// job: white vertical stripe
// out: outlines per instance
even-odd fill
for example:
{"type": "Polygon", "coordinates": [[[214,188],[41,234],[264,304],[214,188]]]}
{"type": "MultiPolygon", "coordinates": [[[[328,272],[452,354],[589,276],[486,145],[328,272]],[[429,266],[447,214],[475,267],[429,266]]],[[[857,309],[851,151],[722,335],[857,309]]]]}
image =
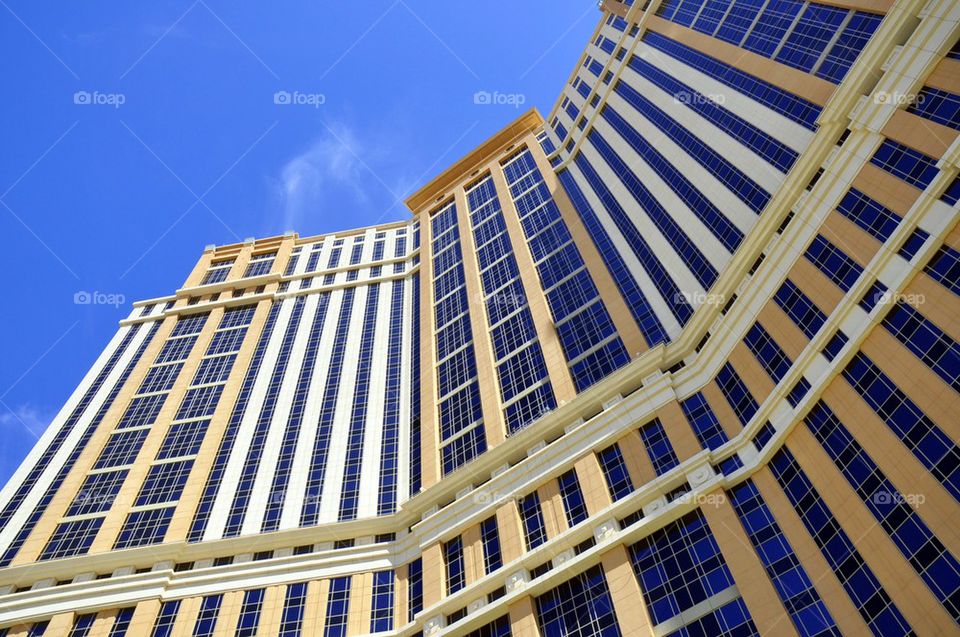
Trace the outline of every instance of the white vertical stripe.
{"type": "Polygon", "coordinates": [[[814,133],[750,97],[663,53],[642,42],[636,48],[639,56],[688,86],[705,95],[723,95],[725,99],[724,108],[744,119],[798,152],[804,151],[814,133]]]}
{"type": "Polygon", "coordinates": [[[267,504],[289,417],[305,355],[313,321],[317,310],[319,295],[313,294],[307,296],[296,333],[288,363],[280,388],[275,408],[260,458],[256,476],[247,505],[240,535],[260,532],[262,525],[264,512],[267,504]]]}
{"type": "Polygon", "coordinates": [[[260,368],[247,405],[210,514],[210,518],[202,540],[210,540],[222,537],[224,529],[252,440],[253,435],[277,361],[279,352],[291,315],[295,298],[283,301],[260,368]]]}
{"type": "MultiPolygon", "coordinates": [[[[742,144],[723,129],[718,127],[685,105],[679,103],[670,95],[629,68],[624,76],[628,84],[688,131],[735,166],[760,186],[769,192],[776,192],[785,179],[785,174],[746,146],[742,144]]],[[[607,102],[617,102],[616,110],[636,127],[632,120],[649,121],[628,104],[620,95],[612,94],[607,102]]],[[[656,137],[646,137],[659,149],[663,147],[675,147],[679,153],[687,154],[661,131],[659,126],[651,122],[649,126],[657,132],[656,137]]],[[[700,183],[685,170],[679,166],[691,180],[700,183]]],[[[690,164],[701,165],[689,159],[690,164]]],[[[704,188],[704,192],[709,192],[711,188],[704,188]]],[[[699,169],[709,175],[703,167],[699,169]]],[[[726,94],[723,98],[726,107],[726,94]]],[[[740,206],[746,205],[738,200],[740,206]]]]}
{"type": "MultiPolygon", "coordinates": [[[[6,550],[50,485],[59,473],[93,419],[118,381],[124,370],[133,358],[139,346],[143,343],[150,331],[149,326],[145,325],[133,339],[87,407],[66,438],[58,451],[48,463],[48,466],[31,489],[27,497],[11,518],[0,536],[0,548],[6,550]]],[[[98,358],[98,367],[102,370],[103,365],[98,358]]]]}
{"type": "Polygon", "coordinates": [[[362,456],[357,518],[376,516],[379,496],[381,453],[384,425],[386,379],[391,331],[390,316],[393,282],[380,284],[376,318],[373,325],[375,330],[370,368],[371,372],[367,402],[367,408],[362,456]]]}
{"type": "MultiPolygon", "coordinates": [[[[624,261],[632,275],[669,337],[673,338],[680,332],[681,326],[666,304],[662,297],[631,248],[620,232],[595,193],[576,165],[571,164],[569,169],[580,187],[584,195],[610,239],[618,253],[624,261]]],[[[591,165],[599,172],[598,164],[605,163],[594,156],[590,161],[591,165]]]]}
{"type": "Polygon", "coordinates": [[[350,329],[348,334],[338,398],[335,411],[330,445],[318,519],[318,523],[333,522],[337,521],[339,511],[342,482],[345,466],[345,458],[358,364],[359,347],[362,339],[363,321],[369,285],[356,288],[350,321],[350,329]]]}
{"type": "Polygon", "coordinates": [[[332,291],[327,311],[327,319],[323,328],[313,375],[311,381],[303,416],[300,435],[298,439],[279,528],[285,529],[298,527],[310,468],[313,458],[313,450],[317,433],[319,415],[323,405],[323,398],[328,378],[331,354],[337,330],[343,297],[343,289],[332,291]]]}
{"type": "MultiPolygon", "coordinates": [[[[670,187],[624,140],[606,121],[599,121],[595,127],[617,154],[663,207],[669,217],[674,220],[691,241],[704,255],[712,266],[718,271],[722,270],[730,259],[731,254],[670,187]]],[[[751,222],[758,217],[742,206],[745,212],[750,214],[751,222]]],[[[632,196],[628,194],[628,200],[634,208],[636,204],[632,196]]],[[[728,209],[720,208],[721,214],[726,213],[728,209]]],[[[708,189],[703,195],[708,198],[707,192],[715,192],[708,189]]],[[[722,186],[718,191],[727,192],[722,186]]]]}
{"type": "MultiPolygon", "coordinates": [[[[597,151],[591,146],[586,146],[584,151],[596,171],[628,215],[634,226],[647,244],[657,260],[661,264],[680,290],[693,292],[701,291],[702,287],[693,275],[682,257],[666,239],[641,206],[636,201],[618,176],[606,163],[597,151]]],[[[673,303],[674,299],[666,299],[667,304],[673,303]]],[[[658,199],[661,193],[655,193],[658,199]]],[[[659,290],[656,295],[661,296],[659,290]]]]}

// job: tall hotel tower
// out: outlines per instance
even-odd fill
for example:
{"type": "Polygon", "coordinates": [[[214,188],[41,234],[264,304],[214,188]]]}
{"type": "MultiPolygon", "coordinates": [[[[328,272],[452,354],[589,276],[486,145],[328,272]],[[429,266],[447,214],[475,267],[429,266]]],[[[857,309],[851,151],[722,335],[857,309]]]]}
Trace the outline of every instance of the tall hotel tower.
{"type": "Polygon", "coordinates": [[[314,237],[288,235],[208,248],[172,295],[138,303],[0,496],[0,634],[80,637],[454,635],[482,637],[960,635],[960,4],[955,0],[658,0],[630,4],[606,0],[595,32],[548,119],[526,113],[410,197],[410,221],[314,237]]]}

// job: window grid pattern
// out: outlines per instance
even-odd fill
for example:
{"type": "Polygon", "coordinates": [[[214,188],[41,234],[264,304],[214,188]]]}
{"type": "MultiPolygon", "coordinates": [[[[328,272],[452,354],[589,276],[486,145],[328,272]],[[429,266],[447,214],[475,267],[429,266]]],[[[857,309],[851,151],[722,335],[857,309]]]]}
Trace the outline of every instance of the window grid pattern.
{"type": "MultiPolygon", "coordinates": [[[[627,305],[645,340],[649,346],[668,341],[668,336],[664,328],[624,259],[619,253],[597,214],[593,209],[570,170],[564,170],[558,174],[559,179],[570,197],[579,217],[584,224],[627,305]]],[[[581,171],[586,167],[585,177],[589,182],[598,183],[599,178],[583,155],[579,154],[574,162],[581,171]]],[[[610,192],[604,191],[608,196],[610,192]]]]}
{"type": "MultiPolygon", "coordinates": [[[[615,92],[627,102],[631,107],[654,125],[658,130],[669,138],[719,181],[751,210],[759,214],[772,196],[724,156],[713,149],[709,142],[692,133],[628,84],[620,80],[615,87],[615,92]]],[[[732,253],[744,237],[733,223],[700,191],[674,167],[646,140],[607,105],[602,112],[604,117],[687,205],[694,214],[700,218],[715,237],[732,253]]]]}
{"type": "Polygon", "coordinates": [[[807,426],[854,490],[902,554],[955,621],[960,622],[960,564],[926,525],[900,492],[891,483],[834,414],[823,402],[819,402],[806,418],[807,426]]]}
{"type": "MultiPolygon", "coordinates": [[[[0,566],[7,566],[18,552],[51,501],[114,401],[120,390],[160,327],[161,321],[153,323],[147,336],[137,350],[73,450],[61,467],[58,473],[0,559],[0,566]]],[[[66,436],[72,429],[80,415],[89,405],[88,395],[92,398],[91,389],[86,394],[30,472],[15,492],[0,518],[4,526],[9,522],[8,511],[10,515],[21,505],[29,490],[35,483],[55,452],[62,444],[66,436]]],[[[131,329],[94,383],[94,387],[99,388],[106,377],[107,369],[115,367],[117,361],[137,330],[131,329]]]]}
{"type": "Polygon", "coordinates": [[[809,533],[863,619],[874,635],[888,637],[914,634],[911,628],[869,567],[850,538],[845,532],[788,449],[783,447],[771,460],[769,467],[809,533]]]}
{"type": "Polygon", "coordinates": [[[342,521],[355,519],[359,505],[360,492],[360,481],[368,402],[373,354],[373,344],[377,323],[377,308],[380,292],[380,284],[374,284],[368,287],[358,357],[358,361],[354,387],[353,403],[350,416],[338,519],[342,521]]]}
{"type": "Polygon", "coordinates": [[[747,96],[780,114],[812,131],[816,129],[816,121],[822,109],[817,105],[746,73],[739,69],[709,56],[693,48],[649,30],[643,34],[642,41],[659,51],[672,57],[747,96]]]}
{"type": "Polygon", "coordinates": [[[509,434],[515,433],[544,413],[555,408],[556,403],[550,383],[546,365],[520,278],[520,274],[492,176],[488,176],[466,193],[481,283],[490,328],[489,335],[494,353],[506,428],[509,434]],[[508,319],[501,318],[504,311],[511,313],[508,319]],[[510,305],[506,310],[500,307],[505,304],[510,305]]]}
{"type": "MultiPolygon", "coordinates": [[[[598,197],[623,238],[629,246],[656,289],[677,321],[682,327],[692,316],[694,310],[666,267],[634,224],[631,217],[586,159],[585,155],[581,153],[576,160],[577,165],[598,197]]],[[[602,156],[604,152],[611,153],[595,128],[588,135],[589,142],[602,156]]]]}
{"type": "Polygon", "coordinates": [[[758,557],[799,633],[804,636],[842,636],[824,603],[756,486],[750,479],[727,492],[733,507],[758,557]]]}
{"type": "Polygon", "coordinates": [[[630,494],[635,489],[621,451],[619,445],[615,443],[596,454],[607,484],[612,500],[616,501],[630,494]]]}
{"type": "Polygon", "coordinates": [[[228,460],[233,449],[239,427],[249,403],[255,381],[258,375],[281,308],[282,303],[273,303],[269,314],[242,385],[209,474],[187,538],[190,543],[201,540],[206,529],[217,493],[221,484],[228,460]]]}
{"type": "Polygon", "coordinates": [[[278,633],[279,637],[300,637],[306,609],[308,583],[295,583],[287,586],[286,591],[283,612],[280,622],[278,633]]]}
{"type": "Polygon", "coordinates": [[[541,635],[575,635],[579,637],[620,637],[621,633],[603,569],[598,565],[574,577],[553,589],[535,598],[535,608],[541,635]]]}
{"type": "Polygon", "coordinates": [[[884,327],[948,385],[960,393],[960,347],[950,336],[911,305],[898,300],[883,320],[884,327]]]}
{"type": "Polygon", "coordinates": [[[394,570],[373,572],[372,605],[370,623],[370,632],[375,633],[393,630],[394,590],[394,570]]]}
{"type": "Polygon", "coordinates": [[[588,519],[589,515],[585,500],[575,469],[571,469],[558,477],[558,485],[564,507],[565,516],[568,524],[571,528],[588,519]]]}
{"type": "Polygon", "coordinates": [[[722,130],[784,174],[788,172],[799,156],[797,152],[742,118],[663,71],[639,56],[632,56],[628,64],[631,69],[672,96],[679,102],[722,130]]]}
{"type": "Polygon", "coordinates": [[[324,479],[327,466],[329,450],[332,438],[333,422],[340,389],[341,378],[355,294],[355,288],[347,288],[343,293],[334,342],[331,350],[325,387],[320,411],[300,518],[300,526],[314,526],[319,522],[320,503],[324,479]]]}
{"type": "Polygon", "coordinates": [[[675,452],[663,426],[659,419],[656,419],[639,429],[639,434],[655,471],[659,477],[679,464],[679,460],[675,452]]]}
{"type": "Polygon", "coordinates": [[[525,149],[504,164],[503,169],[521,224],[532,257],[577,390],[581,391],[629,361],[629,357],[570,233],[529,149],[525,149]]]}
{"type": "MultiPolygon", "coordinates": [[[[387,357],[384,402],[383,431],[380,452],[380,462],[377,511],[378,515],[386,515],[395,512],[397,507],[397,479],[399,466],[400,402],[402,362],[404,281],[395,281],[392,285],[392,296],[389,320],[389,343],[387,357]]],[[[413,331],[418,331],[418,325],[414,323],[413,331]]]]}
{"type": "Polygon", "coordinates": [[[629,549],[633,566],[654,624],[659,624],[671,619],[706,599],[736,585],[703,514],[697,509],[633,545],[629,549]]]}
{"type": "Polygon", "coordinates": [[[434,322],[437,344],[438,406],[441,440],[441,457],[443,474],[447,475],[486,450],[486,442],[480,401],[475,358],[472,343],[473,337],[468,328],[463,331],[463,343],[457,342],[457,346],[468,348],[453,350],[454,344],[446,345],[444,330],[456,329],[449,324],[459,319],[465,320],[468,310],[460,237],[455,203],[450,202],[432,215],[430,220],[433,274],[434,322]]]}
{"type": "Polygon", "coordinates": [[[858,351],[843,372],[843,376],[851,386],[918,460],[954,498],[960,501],[960,449],[870,358],[858,351]]]}
{"type": "Polygon", "coordinates": [[[882,15],[853,11],[800,0],[736,0],[712,0],[706,3],[677,0],[667,0],[659,6],[657,15],[676,23],[715,37],[781,63],[835,83],[841,81],[881,22],[882,15]]]}

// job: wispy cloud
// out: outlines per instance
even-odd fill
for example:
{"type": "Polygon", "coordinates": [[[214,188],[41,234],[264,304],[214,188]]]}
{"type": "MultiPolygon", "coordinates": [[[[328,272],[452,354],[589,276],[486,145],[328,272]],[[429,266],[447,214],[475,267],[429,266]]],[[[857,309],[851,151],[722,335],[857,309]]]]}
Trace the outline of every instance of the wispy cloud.
{"type": "Polygon", "coordinates": [[[283,211],[284,229],[296,229],[308,215],[322,213],[324,204],[331,198],[331,191],[335,189],[348,193],[358,206],[364,207],[370,204],[369,194],[372,178],[368,166],[387,154],[382,145],[371,145],[360,139],[353,129],[341,123],[333,123],[306,149],[286,162],[280,171],[277,188],[283,211]]]}
{"type": "Polygon", "coordinates": [[[26,404],[10,408],[0,408],[0,434],[9,434],[13,432],[19,435],[20,430],[25,430],[35,438],[39,437],[47,427],[53,418],[53,414],[30,405],[26,404]]]}

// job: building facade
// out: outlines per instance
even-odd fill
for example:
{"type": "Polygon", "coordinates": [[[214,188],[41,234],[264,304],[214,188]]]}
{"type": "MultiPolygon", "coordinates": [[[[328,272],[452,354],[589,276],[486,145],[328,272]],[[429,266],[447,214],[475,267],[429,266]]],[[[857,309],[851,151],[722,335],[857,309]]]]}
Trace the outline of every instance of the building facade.
{"type": "Polygon", "coordinates": [[[0,496],[0,631],[7,635],[328,635],[518,635],[947,635],[960,633],[960,141],[960,5],[950,0],[665,0],[633,4],[607,0],[593,36],[550,115],[524,114],[410,197],[410,221],[304,239],[295,234],[206,249],[181,288],[168,297],[139,302],[0,496]]]}

